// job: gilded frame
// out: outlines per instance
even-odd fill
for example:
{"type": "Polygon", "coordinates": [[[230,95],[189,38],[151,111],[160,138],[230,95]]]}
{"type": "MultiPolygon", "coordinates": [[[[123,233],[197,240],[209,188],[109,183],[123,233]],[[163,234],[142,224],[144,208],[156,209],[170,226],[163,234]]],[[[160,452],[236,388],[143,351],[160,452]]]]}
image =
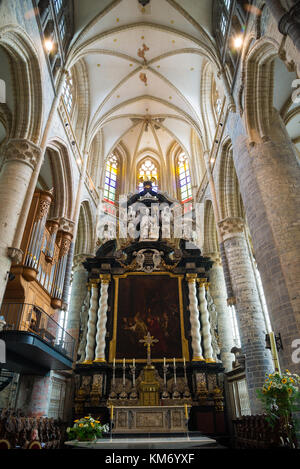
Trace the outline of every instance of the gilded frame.
{"type": "MultiPolygon", "coordinates": [[[[182,281],[185,277],[182,275],[177,275],[170,272],[163,272],[157,271],[159,272],[146,273],[148,272],[129,272],[119,275],[114,275],[113,279],[115,283],[114,288],[114,311],[113,330],[113,334],[112,338],[110,342],[109,353],[109,362],[112,363],[116,355],[117,324],[118,314],[118,303],[119,283],[119,279],[126,278],[129,276],[135,276],[139,275],[144,276],[165,275],[171,278],[178,278],[179,305],[180,315],[181,343],[182,358],[176,358],[176,362],[183,362],[184,360],[189,361],[189,354],[188,341],[185,336],[184,320],[183,311],[183,304],[182,281]]],[[[138,363],[146,363],[146,352],[145,355],[145,359],[136,359],[135,361],[138,363]]],[[[161,359],[152,359],[153,362],[163,362],[163,358],[161,359]]],[[[123,363],[123,359],[115,359],[115,363],[123,363]]],[[[173,362],[174,359],[166,358],[166,362],[173,362]]],[[[132,363],[132,360],[124,360],[128,363],[132,363]]]]}

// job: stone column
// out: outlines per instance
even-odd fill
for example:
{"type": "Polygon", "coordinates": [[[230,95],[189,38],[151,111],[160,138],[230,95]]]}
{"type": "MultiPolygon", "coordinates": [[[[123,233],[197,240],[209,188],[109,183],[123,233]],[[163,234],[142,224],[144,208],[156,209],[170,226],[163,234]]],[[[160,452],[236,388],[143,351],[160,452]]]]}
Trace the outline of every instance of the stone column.
{"type": "Polygon", "coordinates": [[[83,305],[81,308],[80,319],[80,328],[82,332],[80,343],[78,349],[78,363],[84,362],[85,358],[85,353],[87,340],[88,320],[89,307],[90,307],[91,288],[88,284],[86,296],[84,300],[83,305]]]}
{"type": "Polygon", "coordinates": [[[197,274],[187,274],[186,277],[188,282],[189,296],[189,300],[190,320],[191,328],[192,346],[193,356],[192,361],[205,361],[202,354],[201,341],[200,328],[199,315],[198,302],[196,288],[196,282],[197,274]]]}
{"type": "Polygon", "coordinates": [[[100,274],[101,283],[100,296],[98,314],[97,330],[96,341],[96,347],[95,358],[94,362],[106,362],[105,357],[105,347],[106,325],[107,320],[108,300],[108,290],[111,276],[107,274],[100,274]]]}
{"type": "Polygon", "coordinates": [[[99,281],[94,278],[91,282],[91,297],[88,322],[87,339],[85,358],[84,364],[92,364],[94,359],[95,352],[96,332],[97,313],[98,301],[98,287],[99,281]]]}
{"type": "Polygon", "coordinates": [[[265,337],[266,331],[264,318],[254,275],[244,233],[244,223],[242,219],[232,217],[220,221],[219,225],[222,235],[232,282],[233,291],[236,302],[237,319],[241,341],[241,346],[246,359],[245,367],[251,410],[253,414],[257,413],[261,411],[261,405],[256,396],[256,389],[260,388],[264,381],[266,372],[271,373],[274,369],[270,351],[265,348],[265,337]]]}
{"type": "Polygon", "coordinates": [[[1,202],[0,207],[0,303],[1,305],[6,286],[7,273],[10,269],[12,258],[10,253],[15,253],[12,245],[17,225],[22,213],[23,204],[32,175],[34,169],[39,161],[41,154],[40,148],[30,141],[23,139],[12,139],[3,147],[3,163],[0,175],[0,198],[1,202]]]}
{"type": "Polygon", "coordinates": [[[73,336],[77,340],[78,340],[80,328],[80,316],[81,310],[87,291],[87,287],[88,273],[82,264],[86,257],[82,255],[77,255],[79,256],[75,256],[73,266],[73,276],[70,303],[67,324],[67,332],[73,336]]]}
{"type": "Polygon", "coordinates": [[[280,0],[266,0],[266,3],[278,24],[278,28],[281,34],[289,36],[295,45],[300,53],[300,2],[295,1],[289,2],[293,4],[289,11],[286,11],[281,4],[280,0]]]}
{"type": "Polygon", "coordinates": [[[282,369],[288,369],[297,373],[299,369],[299,364],[293,362],[293,345],[300,336],[300,220],[299,212],[300,202],[300,167],[297,160],[295,148],[278,113],[274,110],[273,116],[270,124],[269,135],[259,142],[250,144],[243,130],[243,125],[239,118],[229,122],[230,127],[234,129],[233,140],[233,155],[236,172],[239,180],[239,185],[245,208],[258,268],[260,273],[273,331],[281,334],[283,349],[279,351],[279,357],[282,369]]]}
{"type": "Polygon", "coordinates": [[[227,305],[227,292],[221,259],[218,253],[207,254],[214,263],[209,273],[210,293],[213,299],[217,313],[218,335],[219,335],[221,359],[226,372],[232,370],[232,362],[234,359],[234,355],[229,351],[234,347],[233,334],[233,327],[230,310],[227,305]]]}
{"type": "Polygon", "coordinates": [[[215,362],[213,357],[212,340],[210,326],[209,313],[207,307],[206,295],[207,279],[205,278],[198,279],[199,289],[199,303],[201,316],[202,336],[202,340],[204,352],[205,361],[209,363],[210,362],[215,362]]]}

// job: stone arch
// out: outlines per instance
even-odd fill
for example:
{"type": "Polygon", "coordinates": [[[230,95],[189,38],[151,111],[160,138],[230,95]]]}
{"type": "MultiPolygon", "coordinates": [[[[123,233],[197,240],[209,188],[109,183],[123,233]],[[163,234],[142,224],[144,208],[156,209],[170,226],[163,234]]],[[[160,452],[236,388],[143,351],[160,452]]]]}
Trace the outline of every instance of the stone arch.
{"type": "Polygon", "coordinates": [[[75,244],[74,256],[81,254],[90,254],[93,252],[94,230],[92,213],[89,201],[86,200],[81,203],[78,224],[77,235],[76,239],[75,244]]]}
{"type": "Polygon", "coordinates": [[[43,117],[42,83],[40,66],[38,56],[32,41],[28,35],[21,27],[11,25],[0,28],[0,45],[8,56],[11,67],[11,77],[13,84],[13,106],[9,138],[24,138],[38,144],[41,137],[41,129],[43,117]]]}
{"type": "Polygon", "coordinates": [[[243,217],[243,211],[240,192],[239,188],[239,184],[234,165],[231,140],[227,139],[222,146],[219,174],[219,206],[220,218],[221,220],[228,217],[243,217]]]}
{"type": "MultiPolygon", "coordinates": [[[[73,215],[73,208],[74,202],[73,197],[73,183],[72,168],[68,151],[65,145],[57,140],[48,143],[45,154],[45,159],[44,163],[48,166],[48,171],[51,170],[51,179],[49,178],[46,184],[52,186],[54,191],[54,201],[50,213],[50,218],[57,218],[64,217],[71,220],[73,215]]],[[[41,169],[39,182],[42,186],[43,182],[42,178],[42,171],[41,169]]],[[[47,187],[48,191],[51,187],[47,187]]]]}
{"type": "Polygon", "coordinates": [[[217,235],[217,231],[214,214],[211,200],[207,199],[204,206],[204,237],[203,252],[207,255],[212,253],[216,253],[219,251],[219,247],[217,235]]]}
{"type": "Polygon", "coordinates": [[[245,89],[244,93],[245,99],[244,104],[244,114],[246,129],[251,142],[259,142],[268,138],[273,114],[273,99],[274,77],[274,59],[278,52],[279,46],[275,40],[268,38],[256,42],[253,47],[250,47],[245,59],[245,89]]]}

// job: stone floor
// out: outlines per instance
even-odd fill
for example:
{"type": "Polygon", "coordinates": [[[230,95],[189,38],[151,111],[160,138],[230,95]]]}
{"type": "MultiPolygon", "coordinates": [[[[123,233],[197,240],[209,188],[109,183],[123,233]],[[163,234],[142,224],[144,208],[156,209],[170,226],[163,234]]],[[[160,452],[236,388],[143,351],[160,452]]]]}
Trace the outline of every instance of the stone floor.
{"type": "Polygon", "coordinates": [[[226,448],[218,444],[216,440],[210,438],[205,436],[191,436],[171,437],[167,437],[163,436],[159,437],[141,437],[137,438],[133,437],[129,438],[105,438],[90,442],[82,442],[75,440],[64,443],[69,447],[89,449],[112,449],[116,450],[125,449],[189,449],[197,448],[202,449],[226,449],[226,448]]]}

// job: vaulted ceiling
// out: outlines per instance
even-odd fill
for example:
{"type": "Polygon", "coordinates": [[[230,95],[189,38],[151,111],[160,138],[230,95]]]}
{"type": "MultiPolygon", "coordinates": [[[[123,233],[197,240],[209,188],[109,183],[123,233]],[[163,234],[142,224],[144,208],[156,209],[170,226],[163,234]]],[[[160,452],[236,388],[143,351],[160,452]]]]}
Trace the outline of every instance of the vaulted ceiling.
{"type": "Polygon", "coordinates": [[[201,79],[205,67],[209,62],[214,70],[219,70],[218,59],[212,35],[212,0],[199,1],[189,0],[152,0],[144,7],[136,0],[102,0],[98,2],[91,0],[75,0],[75,34],[71,46],[68,66],[72,67],[80,60],[85,62],[88,80],[89,108],[87,139],[88,146],[96,134],[101,129],[103,140],[103,154],[104,158],[112,151],[119,142],[123,144],[132,158],[150,149],[164,159],[171,144],[176,139],[185,151],[190,154],[191,129],[194,128],[199,135],[203,134],[201,79]]]}

